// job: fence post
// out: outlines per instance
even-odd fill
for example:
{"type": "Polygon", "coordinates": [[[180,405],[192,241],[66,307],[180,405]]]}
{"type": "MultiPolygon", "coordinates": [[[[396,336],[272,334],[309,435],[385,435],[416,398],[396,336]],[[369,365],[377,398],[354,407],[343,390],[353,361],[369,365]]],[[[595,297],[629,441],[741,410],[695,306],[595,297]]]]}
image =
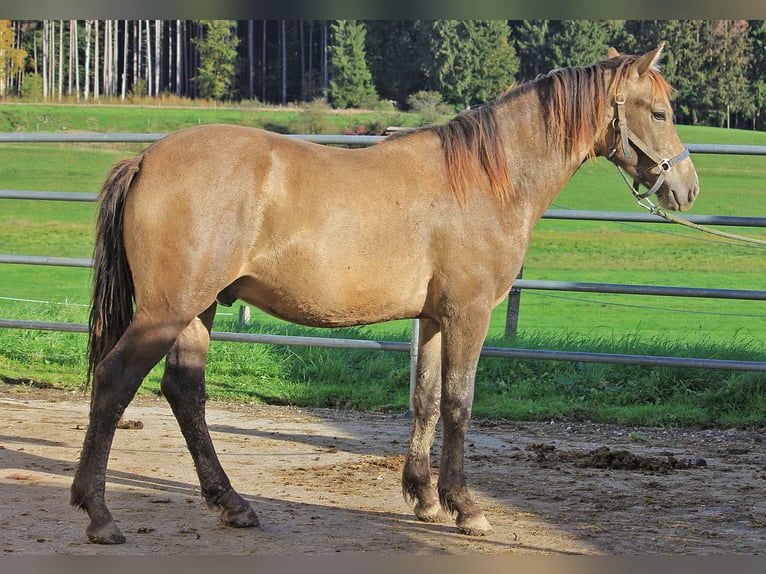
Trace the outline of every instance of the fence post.
{"type": "MultiPolygon", "coordinates": [[[[520,302],[521,292],[521,288],[512,287],[509,292],[508,299],[506,319],[505,330],[505,337],[512,337],[516,336],[518,323],[520,302]]],[[[523,274],[523,264],[516,278],[517,279],[521,279],[523,274]]]]}
{"type": "Polygon", "coordinates": [[[412,327],[410,353],[410,380],[409,409],[408,413],[412,414],[414,410],[412,397],[414,393],[417,377],[417,367],[419,352],[419,319],[416,318],[412,320],[412,327]]]}
{"type": "Polygon", "coordinates": [[[245,305],[239,305],[239,324],[242,326],[250,326],[250,307],[245,305]]]}

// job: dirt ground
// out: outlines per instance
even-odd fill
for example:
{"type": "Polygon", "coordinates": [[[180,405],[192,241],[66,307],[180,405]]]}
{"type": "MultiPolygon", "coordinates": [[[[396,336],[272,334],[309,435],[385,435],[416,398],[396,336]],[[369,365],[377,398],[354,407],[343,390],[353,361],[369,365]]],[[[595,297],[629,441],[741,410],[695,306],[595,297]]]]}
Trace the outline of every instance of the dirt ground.
{"type": "Polygon", "coordinates": [[[473,422],[467,443],[468,480],[494,528],[492,535],[474,538],[459,534],[452,523],[424,524],[417,521],[401,495],[399,479],[411,422],[402,416],[252,405],[209,403],[208,420],[219,455],[236,489],[255,506],[262,527],[242,530],[224,527],[202,502],[192,463],[172,414],[163,398],[143,397],[133,401],[125,416],[136,428],[118,429],[108,470],[107,501],[128,541],[120,546],[91,545],[85,536],[86,516],[68,505],[69,488],[87,422],[88,401],[85,395],[0,384],[0,546],[3,554],[135,555],[140,554],[290,555],[319,554],[598,554],[621,555],[670,554],[763,554],[766,549],[766,447],[762,433],[702,430],[692,431],[571,423],[473,422]]]}

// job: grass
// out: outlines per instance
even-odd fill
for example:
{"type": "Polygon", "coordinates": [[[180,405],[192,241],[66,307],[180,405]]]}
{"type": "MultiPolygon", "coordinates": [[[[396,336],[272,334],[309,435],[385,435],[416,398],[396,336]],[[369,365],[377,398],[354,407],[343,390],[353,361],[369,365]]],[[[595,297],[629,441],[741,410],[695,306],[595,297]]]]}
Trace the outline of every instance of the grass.
{"type": "MultiPolygon", "coordinates": [[[[763,427],[766,408],[766,388],[762,374],[566,362],[536,361],[483,358],[479,365],[474,405],[475,417],[520,420],[586,420],[634,425],[671,426],[763,427]]],[[[212,342],[207,370],[208,394],[214,400],[402,412],[408,408],[409,357],[408,353],[363,351],[212,342]]],[[[0,339],[0,379],[18,384],[45,384],[68,389],[83,389],[85,335],[7,329],[0,339]]],[[[636,337],[600,339],[561,334],[556,338],[523,335],[513,339],[490,337],[487,345],[602,352],[671,355],[681,352],[704,358],[762,359],[763,351],[751,341],[733,340],[727,345],[698,341],[679,349],[677,340],[660,338],[649,341],[636,337]]],[[[325,334],[333,337],[409,340],[409,331],[403,323],[326,332],[257,319],[245,330],[232,319],[220,316],[215,327],[220,330],[315,336],[325,334]]],[[[81,322],[85,309],[50,305],[45,308],[45,320],[81,322]]],[[[141,392],[158,394],[162,363],[148,375],[141,392]]]]}
{"type": "MultiPolygon", "coordinates": [[[[476,416],[515,419],[571,418],[629,423],[706,426],[766,426],[766,376],[762,374],[484,358],[479,365],[475,406],[476,416]]],[[[517,338],[504,339],[505,304],[493,313],[488,345],[587,351],[764,360],[766,317],[759,302],[524,291],[517,338]]],[[[650,225],[542,220],[535,229],[525,264],[524,278],[750,289],[764,290],[762,250],[710,241],[698,233],[663,224],[650,225]]],[[[212,344],[208,370],[209,394],[219,399],[381,410],[405,410],[408,403],[409,358],[406,354],[222,343],[212,344]]],[[[165,131],[204,121],[289,125],[297,112],[248,109],[176,109],[67,106],[0,106],[0,128],[8,131],[61,130],[165,131]]],[[[8,144],[0,146],[0,188],[96,192],[113,162],[142,148],[136,144],[8,144]]],[[[0,253],[87,257],[91,256],[94,204],[4,200],[0,214],[0,253]]],[[[3,265],[0,275],[0,317],[86,323],[90,276],[88,269],[3,265]],[[51,301],[57,304],[28,303],[22,300],[51,301]]],[[[0,330],[0,379],[29,381],[79,389],[84,374],[85,335],[8,330],[0,330]]],[[[766,216],[762,182],[766,180],[766,157],[694,156],[703,189],[693,213],[766,216]]],[[[613,166],[602,160],[586,163],[558,198],[554,207],[622,211],[638,210],[613,166]]],[[[409,321],[338,331],[311,330],[284,324],[254,310],[253,331],[399,340],[409,340],[409,321]]],[[[679,126],[682,141],[698,143],[744,143],[766,145],[765,133],[679,126]]],[[[231,316],[219,315],[216,330],[238,329],[231,316]]],[[[145,383],[145,392],[158,392],[159,366],[145,383]]],[[[734,229],[738,232],[764,237],[764,230],[734,229]]],[[[399,123],[417,125],[418,118],[398,118],[399,123]]]]}

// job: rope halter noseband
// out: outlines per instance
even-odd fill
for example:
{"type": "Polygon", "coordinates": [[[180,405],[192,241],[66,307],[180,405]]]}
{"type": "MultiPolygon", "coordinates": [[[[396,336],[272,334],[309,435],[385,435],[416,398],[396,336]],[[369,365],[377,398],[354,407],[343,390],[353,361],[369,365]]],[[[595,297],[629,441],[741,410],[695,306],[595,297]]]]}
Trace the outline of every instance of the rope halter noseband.
{"type": "Polygon", "coordinates": [[[633,156],[630,149],[630,142],[655,164],[650,168],[659,167],[659,173],[655,182],[647,192],[639,193],[640,182],[637,176],[631,185],[625,172],[619,165],[615,164],[622,177],[632,192],[638,204],[651,212],[658,207],[648,198],[656,193],[662,185],[666,174],[677,164],[689,157],[689,150],[685,147],[681,153],[671,159],[661,158],[639,137],[629,128],[625,115],[625,105],[626,99],[624,94],[618,93],[615,97],[615,104],[617,112],[612,122],[614,137],[613,144],[607,154],[607,159],[613,162],[618,148],[618,139],[622,146],[624,158],[629,159],[633,156]]]}

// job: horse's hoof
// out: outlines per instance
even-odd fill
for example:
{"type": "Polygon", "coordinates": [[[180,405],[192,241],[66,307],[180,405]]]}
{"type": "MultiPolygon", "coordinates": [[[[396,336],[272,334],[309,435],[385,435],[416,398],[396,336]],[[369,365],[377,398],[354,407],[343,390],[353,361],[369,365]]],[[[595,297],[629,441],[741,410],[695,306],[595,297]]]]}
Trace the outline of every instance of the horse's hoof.
{"type": "Polygon", "coordinates": [[[228,526],[235,528],[241,528],[258,527],[260,524],[258,517],[252,508],[249,504],[244,508],[233,511],[223,510],[220,515],[221,521],[228,526]]]}
{"type": "Polygon", "coordinates": [[[447,518],[446,514],[439,504],[435,504],[429,505],[421,503],[417,503],[414,509],[414,513],[419,520],[426,523],[431,523],[444,522],[447,518]]]}
{"type": "Polygon", "coordinates": [[[489,523],[483,513],[467,516],[459,515],[456,522],[456,526],[462,534],[473,536],[484,536],[494,531],[489,523]]]}
{"type": "Polygon", "coordinates": [[[112,521],[100,526],[89,525],[86,529],[86,533],[91,543],[102,544],[122,544],[126,542],[126,539],[114,522],[112,521]]]}

